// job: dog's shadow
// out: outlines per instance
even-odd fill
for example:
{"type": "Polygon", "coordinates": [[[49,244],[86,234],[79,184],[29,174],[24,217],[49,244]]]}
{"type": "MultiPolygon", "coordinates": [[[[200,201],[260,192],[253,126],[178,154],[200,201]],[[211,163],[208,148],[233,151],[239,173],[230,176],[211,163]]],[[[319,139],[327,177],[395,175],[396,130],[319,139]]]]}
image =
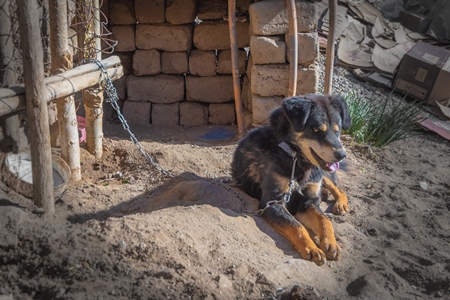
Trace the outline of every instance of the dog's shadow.
{"type": "Polygon", "coordinates": [[[297,258],[301,258],[300,254],[294,249],[292,245],[280,235],[262,218],[257,213],[259,201],[247,195],[242,191],[233,185],[233,183],[224,179],[219,179],[203,178],[191,173],[184,173],[171,179],[152,190],[105,210],[92,213],[71,215],[67,218],[69,222],[81,224],[91,220],[105,221],[107,219],[112,217],[119,218],[128,215],[143,213],[150,213],[154,211],[177,206],[210,205],[219,208],[221,212],[229,216],[236,217],[243,216],[253,218],[258,228],[264,233],[274,240],[276,246],[286,254],[297,258]]]}

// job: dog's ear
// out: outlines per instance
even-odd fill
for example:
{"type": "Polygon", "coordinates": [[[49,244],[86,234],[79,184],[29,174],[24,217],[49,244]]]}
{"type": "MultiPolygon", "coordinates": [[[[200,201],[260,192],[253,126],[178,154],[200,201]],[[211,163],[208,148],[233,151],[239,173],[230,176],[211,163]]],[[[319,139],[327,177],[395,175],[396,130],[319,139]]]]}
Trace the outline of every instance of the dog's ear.
{"type": "Polygon", "coordinates": [[[345,100],[342,96],[338,95],[332,97],[332,101],[336,103],[338,108],[340,109],[342,121],[342,129],[347,130],[351,128],[352,123],[350,115],[347,104],[345,100]]]}
{"type": "Polygon", "coordinates": [[[313,103],[311,100],[296,96],[283,100],[283,107],[288,120],[293,126],[296,131],[300,132],[304,130],[308,118],[310,113],[311,107],[313,103]]]}

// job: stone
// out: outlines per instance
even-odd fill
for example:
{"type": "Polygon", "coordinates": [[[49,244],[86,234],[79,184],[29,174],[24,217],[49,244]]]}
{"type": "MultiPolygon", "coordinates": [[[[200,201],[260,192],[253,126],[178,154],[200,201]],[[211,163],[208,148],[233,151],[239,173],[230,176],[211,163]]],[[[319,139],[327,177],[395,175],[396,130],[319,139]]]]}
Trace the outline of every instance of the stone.
{"type": "Polygon", "coordinates": [[[188,73],[189,69],[188,64],[188,52],[172,52],[164,51],[161,55],[161,72],[167,74],[184,74],[188,73]]]}
{"type": "Polygon", "coordinates": [[[151,119],[152,125],[167,126],[174,126],[179,125],[179,103],[174,103],[170,104],[153,104],[152,109],[152,117],[151,119]]]}
{"type": "MultiPolygon", "coordinates": [[[[251,89],[252,93],[264,96],[272,96],[276,95],[285,97],[288,95],[289,75],[289,65],[283,64],[278,65],[253,65],[252,70],[251,89]]],[[[317,65],[312,65],[311,67],[307,68],[298,67],[298,73],[297,88],[296,95],[302,95],[317,92],[318,84],[319,70],[317,65]]]]}
{"type": "MultiPolygon", "coordinates": [[[[195,47],[201,50],[223,50],[230,49],[230,38],[229,31],[228,22],[224,21],[207,21],[201,23],[194,28],[193,40],[195,47]]],[[[239,48],[248,47],[249,45],[248,22],[238,22],[236,25],[237,47],[239,48]]]]}
{"type": "Polygon", "coordinates": [[[209,122],[210,124],[221,125],[231,125],[236,123],[235,109],[235,105],[233,101],[232,103],[213,103],[209,105],[209,122]]]}
{"type": "MultiPolygon", "coordinates": [[[[289,20],[286,6],[284,1],[263,1],[261,2],[253,3],[249,6],[250,24],[250,31],[256,35],[274,35],[285,34],[288,32],[289,24],[289,20]]],[[[296,2],[296,7],[298,28],[298,32],[311,32],[316,30],[316,7],[314,3],[303,1],[301,2],[296,2]]]]}
{"type": "Polygon", "coordinates": [[[184,75],[169,75],[161,74],[154,76],[147,76],[143,77],[129,76],[127,80],[127,88],[128,100],[133,101],[146,101],[156,103],[173,103],[181,101],[184,99],[184,75]]]}
{"type": "Polygon", "coordinates": [[[166,22],[176,25],[183,24],[189,24],[194,22],[196,16],[197,6],[196,0],[167,0],[165,14],[166,18],[166,22]]]}
{"type": "Polygon", "coordinates": [[[253,126],[258,126],[267,124],[270,116],[273,110],[281,105],[284,98],[285,97],[275,96],[264,97],[256,94],[252,94],[253,126]]]}
{"type": "Polygon", "coordinates": [[[136,18],[139,24],[146,24],[165,23],[165,9],[164,0],[135,0],[135,12],[136,18]]]}
{"type": "Polygon", "coordinates": [[[286,63],[286,44],[283,36],[252,36],[250,39],[250,47],[252,54],[253,64],[273,64],[286,63]]]}
{"type": "Polygon", "coordinates": [[[133,57],[133,71],[134,75],[138,76],[149,75],[156,75],[160,73],[161,69],[161,63],[160,54],[158,50],[136,50],[133,57]]]}
{"type": "Polygon", "coordinates": [[[123,103],[122,113],[124,117],[127,121],[127,123],[134,124],[150,124],[151,108],[152,104],[149,102],[139,102],[127,100],[123,103]]]}
{"type": "Polygon", "coordinates": [[[208,106],[204,104],[200,103],[192,102],[184,102],[180,104],[180,125],[185,126],[199,126],[208,124],[208,106]]]}
{"type": "MultiPolygon", "coordinates": [[[[231,50],[220,50],[218,56],[218,73],[221,74],[232,74],[232,73],[231,50]]],[[[239,74],[244,74],[246,69],[247,55],[246,51],[244,50],[238,50],[238,62],[239,74]]]]}
{"type": "Polygon", "coordinates": [[[139,49],[155,49],[175,52],[178,51],[187,51],[191,49],[192,43],[192,25],[175,25],[167,24],[145,25],[138,24],[136,27],[136,47],[139,49]]]}
{"type": "Polygon", "coordinates": [[[198,19],[203,21],[208,20],[223,20],[224,16],[228,15],[227,14],[227,1],[219,0],[199,0],[198,7],[197,15],[198,19]]]}
{"type": "Polygon", "coordinates": [[[212,77],[199,77],[188,75],[186,78],[186,100],[191,101],[213,103],[219,103],[232,101],[234,98],[233,80],[231,75],[219,75],[212,77]]]}
{"type": "Polygon", "coordinates": [[[216,63],[217,59],[216,56],[215,51],[207,51],[199,50],[195,49],[190,52],[189,61],[189,71],[191,75],[200,76],[215,76],[217,73],[217,67],[216,63]]]}
{"type": "Polygon", "coordinates": [[[136,22],[134,11],[134,0],[113,0],[109,2],[109,21],[111,25],[134,25],[136,22]]]}
{"type": "MultiPolygon", "coordinates": [[[[318,60],[319,54],[318,32],[312,32],[310,33],[298,33],[298,64],[303,66],[307,66],[313,63],[318,60]]],[[[290,46],[288,35],[286,35],[286,39],[288,50],[290,46]]],[[[287,59],[289,63],[289,56],[288,56],[287,59]]]]}
{"type": "Polygon", "coordinates": [[[134,30],[133,26],[111,26],[111,30],[112,36],[113,39],[117,40],[117,44],[115,48],[115,51],[120,52],[124,52],[133,51],[136,49],[135,44],[134,30]]]}

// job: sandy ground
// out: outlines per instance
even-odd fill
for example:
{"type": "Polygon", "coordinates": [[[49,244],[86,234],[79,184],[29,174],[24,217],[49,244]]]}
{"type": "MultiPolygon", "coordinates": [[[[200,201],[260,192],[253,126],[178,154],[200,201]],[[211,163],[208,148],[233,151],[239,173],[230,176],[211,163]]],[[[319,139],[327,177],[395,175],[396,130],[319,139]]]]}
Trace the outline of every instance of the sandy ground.
{"type": "Polygon", "coordinates": [[[104,157],[97,160],[82,149],[83,181],[69,185],[56,204],[56,215],[49,217],[33,206],[32,200],[23,197],[0,182],[0,299],[351,299],[450,299],[450,143],[432,133],[394,143],[383,149],[372,149],[351,143],[348,137],[344,137],[352,170],[340,179],[350,198],[351,211],[343,216],[334,216],[328,211],[333,202],[323,202],[322,206],[333,223],[338,241],[342,249],[341,259],[318,266],[302,259],[289,243],[275,232],[255,212],[257,201],[236,190],[230,181],[230,164],[237,141],[211,142],[190,138],[185,128],[158,128],[153,126],[132,128],[143,147],[156,161],[176,175],[172,178],[162,175],[151,166],[130,141],[120,125],[110,124],[105,127],[104,157]]]}

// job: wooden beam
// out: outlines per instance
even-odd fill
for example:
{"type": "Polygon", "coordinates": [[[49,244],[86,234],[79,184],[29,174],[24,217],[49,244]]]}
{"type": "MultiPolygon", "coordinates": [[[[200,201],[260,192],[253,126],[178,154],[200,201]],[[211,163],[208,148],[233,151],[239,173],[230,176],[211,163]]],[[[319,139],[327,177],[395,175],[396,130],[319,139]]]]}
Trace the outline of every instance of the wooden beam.
{"type": "Polygon", "coordinates": [[[286,0],[286,6],[288,14],[289,22],[289,32],[290,46],[288,50],[289,59],[290,63],[289,73],[289,77],[288,98],[296,95],[297,84],[298,74],[298,29],[296,8],[295,4],[295,0],[286,0]]]}
{"type": "Polygon", "coordinates": [[[42,207],[46,213],[50,215],[54,213],[54,198],[52,160],[50,140],[50,135],[48,123],[48,106],[44,96],[45,87],[44,82],[44,72],[42,44],[39,26],[37,3],[33,0],[17,0],[17,11],[20,31],[25,87],[27,114],[28,120],[31,157],[34,204],[39,207],[42,207]]]}
{"type": "Polygon", "coordinates": [[[329,0],[329,29],[327,39],[326,59],[325,66],[324,90],[324,94],[332,94],[332,82],[334,65],[335,49],[335,29],[337,25],[337,0],[329,0]]]}
{"type": "MultiPolygon", "coordinates": [[[[86,88],[99,84],[102,79],[102,73],[96,63],[89,63],[57,75],[45,78],[44,81],[44,98],[45,102],[53,101],[59,98],[66,97],[86,88]]],[[[0,88],[0,116],[25,109],[25,89],[23,84],[6,88],[0,88]]],[[[107,73],[112,80],[116,80],[123,76],[123,69],[120,63],[120,59],[116,56],[112,56],[100,62],[107,68],[107,73]]]]}

